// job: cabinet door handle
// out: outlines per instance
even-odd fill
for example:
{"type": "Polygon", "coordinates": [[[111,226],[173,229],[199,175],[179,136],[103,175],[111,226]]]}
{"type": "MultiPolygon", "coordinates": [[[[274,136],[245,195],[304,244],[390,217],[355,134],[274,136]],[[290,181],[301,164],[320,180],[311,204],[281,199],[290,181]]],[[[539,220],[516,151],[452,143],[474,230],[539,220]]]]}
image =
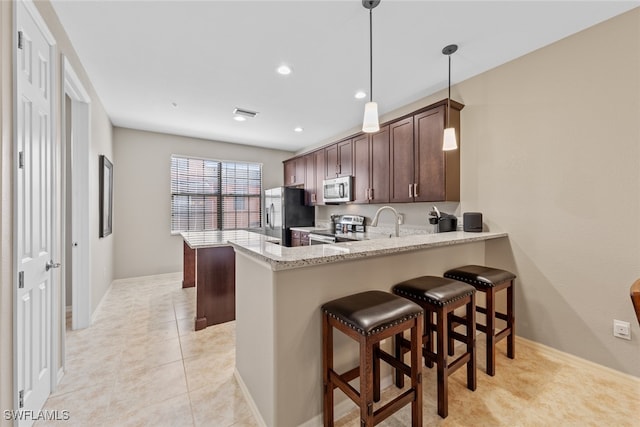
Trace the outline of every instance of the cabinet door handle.
{"type": "Polygon", "coordinates": [[[370,198],[369,193],[369,189],[365,189],[365,199],[369,199],[370,198]]]}
{"type": "Polygon", "coordinates": [[[369,196],[369,200],[373,200],[374,198],[374,190],[372,187],[369,191],[370,195],[369,196]]]}
{"type": "Polygon", "coordinates": [[[418,184],[416,183],[414,183],[414,197],[419,197],[418,190],[418,184]]]}
{"type": "Polygon", "coordinates": [[[412,198],[413,196],[412,192],[413,186],[413,184],[409,184],[409,198],[412,198]]]}

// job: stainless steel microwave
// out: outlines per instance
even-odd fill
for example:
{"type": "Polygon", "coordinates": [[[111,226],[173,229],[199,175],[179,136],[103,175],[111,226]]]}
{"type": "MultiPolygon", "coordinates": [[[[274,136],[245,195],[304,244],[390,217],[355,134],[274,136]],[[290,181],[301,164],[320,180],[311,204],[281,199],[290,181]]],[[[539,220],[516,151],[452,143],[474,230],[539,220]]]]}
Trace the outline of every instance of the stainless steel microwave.
{"type": "Polygon", "coordinates": [[[352,201],[353,177],[351,176],[347,176],[325,180],[323,182],[323,201],[325,204],[340,203],[352,201]]]}

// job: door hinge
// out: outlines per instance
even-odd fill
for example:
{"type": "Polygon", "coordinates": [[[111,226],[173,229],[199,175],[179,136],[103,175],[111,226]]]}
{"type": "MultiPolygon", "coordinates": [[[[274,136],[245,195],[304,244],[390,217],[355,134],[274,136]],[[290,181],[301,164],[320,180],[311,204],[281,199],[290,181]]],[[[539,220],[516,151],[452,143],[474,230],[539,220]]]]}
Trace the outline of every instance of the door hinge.
{"type": "Polygon", "coordinates": [[[24,152],[22,151],[21,150],[18,154],[18,165],[20,169],[24,168],[24,152]]]}
{"type": "Polygon", "coordinates": [[[19,393],[19,407],[20,409],[24,407],[24,390],[20,390],[19,393]]]}
{"type": "Polygon", "coordinates": [[[18,49],[23,49],[23,33],[22,31],[18,31],[18,49]]]}
{"type": "Polygon", "coordinates": [[[24,271],[20,271],[19,273],[18,271],[18,288],[20,289],[24,288],[24,271]]]}

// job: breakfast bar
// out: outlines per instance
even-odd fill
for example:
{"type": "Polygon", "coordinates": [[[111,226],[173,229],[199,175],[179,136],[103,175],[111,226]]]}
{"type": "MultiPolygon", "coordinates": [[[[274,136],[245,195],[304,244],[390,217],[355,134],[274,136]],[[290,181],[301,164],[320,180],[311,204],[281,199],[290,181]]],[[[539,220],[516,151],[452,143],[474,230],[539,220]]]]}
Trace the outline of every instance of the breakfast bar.
{"type": "MultiPolygon", "coordinates": [[[[228,241],[236,251],[236,376],[260,424],[283,427],[322,424],[322,390],[321,305],[328,301],[366,290],[389,291],[394,284],[423,275],[441,275],[448,269],[467,264],[485,264],[486,245],[493,241],[504,240],[508,234],[496,232],[469,233],[461,231],[435,234],[415,234],[393,238],[383,238],[353,242],[289,248],[271,243],[266,236],[247,232],[228,241]]],[[[337,369],[345,370],[357,365],[357,347],[345,337],[336,334],[334,344],[334,362],[337,369]]],[[[353,404],[336,391],[336,418],[350,410],[353,404]]],[[[383,386],[390,384],[390,371],[382,371],[383,386]]]]}

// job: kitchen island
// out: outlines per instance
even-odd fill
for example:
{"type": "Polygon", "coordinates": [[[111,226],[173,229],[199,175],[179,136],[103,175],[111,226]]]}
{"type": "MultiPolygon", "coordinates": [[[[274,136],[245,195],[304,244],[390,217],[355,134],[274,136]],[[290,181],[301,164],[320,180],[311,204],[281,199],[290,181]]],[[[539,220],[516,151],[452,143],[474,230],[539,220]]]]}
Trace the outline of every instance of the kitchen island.
{"type": "MultiPolygon", "coordinates": [[[[402,237],[323,245],[289,248],[270,243],[268,237],[253,233],[242,234],[229,241],[236,251],[236,375],[260,425],[284,427],[322,425],[321,324],[320,306],[330,300],[362,291],[375,289],[388,291],[395,283],[423,275],[441,275],[445,270],[467,264],[485,264],[485,245],[492,240],[506,238],[506,233],[487,232],[479,233],[451,232],[438,234],[421,234],[402,237]]],[[[334,354],[336,370],[348,370],[357,364],[357,346],[340,334],[335,334],[334,354]]],[[[336,416],[353,407],[340,392],[336,392],[336,416]]],[[[388,370],[382,374],[388,376],[388,370]]]]}

